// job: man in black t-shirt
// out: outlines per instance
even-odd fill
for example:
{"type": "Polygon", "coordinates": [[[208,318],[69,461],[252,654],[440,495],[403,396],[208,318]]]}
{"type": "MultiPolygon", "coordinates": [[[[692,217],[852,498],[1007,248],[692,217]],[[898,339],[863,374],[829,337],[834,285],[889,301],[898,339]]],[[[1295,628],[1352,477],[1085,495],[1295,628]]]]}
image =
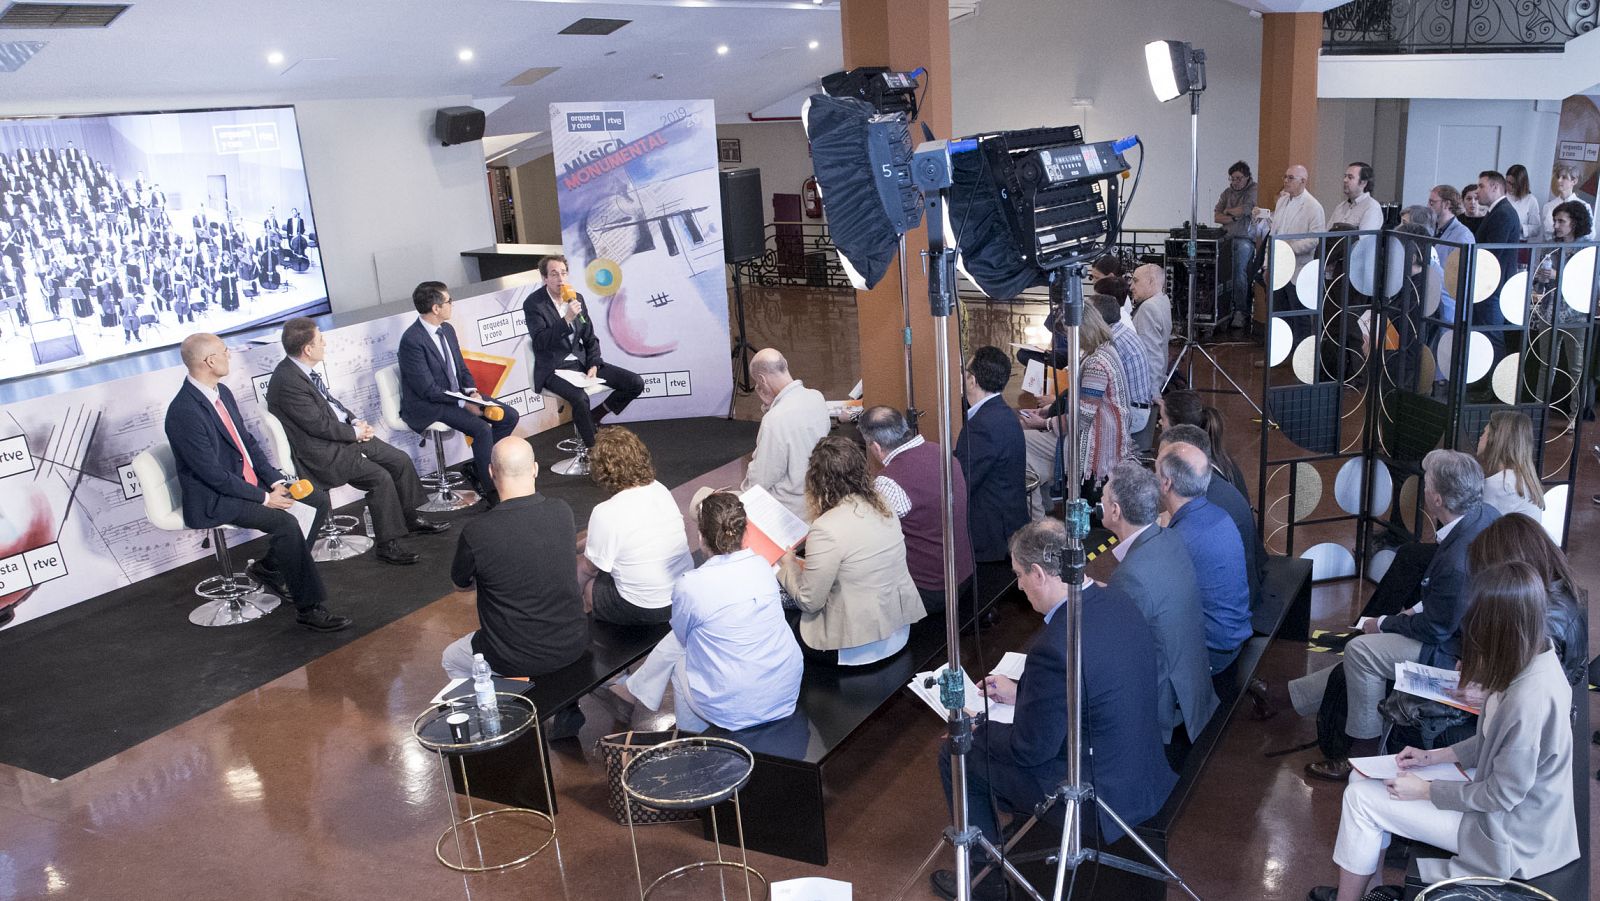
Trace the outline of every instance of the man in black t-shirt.
{"type": "Polygon", "coordinates": [[[527,440],[512,436],[498,441],[493,448],[489,470],[501,502],[493,509],[468,522],[462,531],[451,572],[452,582],[462,590],[476,588],[480,629],[448,645],[442,656],[442,666],[450,678],[470,678],[474,653],[482,653],[494,674],[512,677],[543,675],[575,662],[589,646],[589,629],[572,562],[575,534],[573,513],[566,502],[534,494],[538,468],[527,440]]]}

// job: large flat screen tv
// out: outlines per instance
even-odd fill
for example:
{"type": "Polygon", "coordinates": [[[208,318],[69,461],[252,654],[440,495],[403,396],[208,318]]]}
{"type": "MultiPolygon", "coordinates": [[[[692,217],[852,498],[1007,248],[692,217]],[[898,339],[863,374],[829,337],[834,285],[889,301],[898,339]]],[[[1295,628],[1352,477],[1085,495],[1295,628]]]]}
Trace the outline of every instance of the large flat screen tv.
{"type": "Polygon", "coordinates": [[[330,310],[318,239],[293,107],[272,107],[0,120],[0,381],[172,345],[196,331],[224,333],[330,310]]]}

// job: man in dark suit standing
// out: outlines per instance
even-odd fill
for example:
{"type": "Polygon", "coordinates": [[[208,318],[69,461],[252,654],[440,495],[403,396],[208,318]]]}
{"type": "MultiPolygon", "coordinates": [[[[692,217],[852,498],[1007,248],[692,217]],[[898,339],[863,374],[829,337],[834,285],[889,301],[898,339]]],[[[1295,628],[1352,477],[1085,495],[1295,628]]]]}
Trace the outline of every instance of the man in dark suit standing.
{"type": "Polygon", "coordinates": [[[225,524],[266,532],[271,540],[268,556],[251,565],[248,572],[298,608],[297,623],[316,631],[329,632],[347,628],[350,619],[330,613],[323,605],[326,593],[309,552],[309,546],[298,520],[288,512],[294,504],[283,475],[272,467],[254,438],[243,427],[241,414],[230,390],[220,380],[230,372],[229,350],[215,334],[199,333],[186,338],[180,351],[189,375],[168,409],[164,427],[176,464],[186,526],[205,530],[225,524]]]}
{"type": "Polygon", "coordinates": [[[1107,586],[1126,594],[1151,626],[1156,650],[1156,718],[1172,769],[1179,769],[1189,747],[1207,725],[1220,704],[1210,677],[1200,594],[1183,539],[1155,522],[1160,509],[1159,485],[1154,474],[1132,461],[1117,465],[1102,494],[1103,522],[1119,538],[1111,553],[1119,562],[1107,586]]]}
{"type": "Polygon", "coordinates": [[[990,345],[976,349],[964,373],[964,392],[967,403],[965,423],[955,445],[955,456],[967,475],[968,523],[976,562],[1004,561],[1007,557],[1007,543],[1013,533],[1028,521],[1028,502],[1025,487],[1026,447],[1019,419],[1001,395],[1011,375],[1011,361],[1003,351],[990,345]]]}
{"type": "MultiPolygon", "coordinates": [[[[1027,524],[1010,539],[1011,565],[1032,608],[1045,616],[1045,626],[1029,647],[1024,675],[1018,683],[1000,675],[987,678],[982,689],[991,700],[1016,705],[1014,724],[979,721],[966,766],[969,821],[991,842],[999,844],[999,825],[989,804],[990,792],[1003,811],[1027,813],[1066,777],[1068,749],[1066,716],[1068,587],[1061,579],[1060,562],[1066,546],[1065,527],[1058,520],[1038,520],[1027,524]]],[[[1152,712],[1156,702],[1156,651],[1151,629],[1129,599],[1116,589],[1090,588],[1084,592],[1082,607],[1082,770],[1097,794],[1131,826],[1141,823],[1160,809],[1177,779],[1160,752],[1162,741],[1152,712]]],[[[1083,808],[1085,846],[1105,846],[1123,834],[1109,817],[1092,804],[1083,808]]],[[[1006,890],[997,874],[975,888],[974,899],[1005,898],[1006,890]]],[[[942,869],[932,874],[933,889],[944,898],[955,898],[954,874],[942,869]]],[[[948,800],[953,789],[948,745],[941,748],[940,770],[948,800]]]]}
{"type": "Polygon", "coordinates": [[[450,396],[446,391],[484,400],[494,400],[480,394],[461,354],[459,342],[450,323],[454,301],[443,282],[424,281],[415,288],[412,299],[420,318],[403,333],[397,354],[401,378],[400,416],[412,430],[422,434],[432,422],[441,422],[472,439],[473,462],[466,475],[491,508],[498,501],[488,474],[493,443],[513,433],[520,417],[510,405],[499,405],[504,417],[498,421],[490,420],[487,406],[450,396]]]}
{"type": "Polygon", "coordinates": [[[608,414],[620,414],[643,390],[643,381],[636,373],[603,361],[598,340],[580,294],[570,301],[563,299],[563,288],[567,285],[568,273],[566,258],[558,254],[542,259],[539,269],[545,284],[530,294],[522,307],[535,357],[532,384],[536,390],[549,391],[569,403],[573,421],[585,446],[593,447],[596,426],[608,414]],[[558,370],[567,370],[603,380],[612,390],[607,400],[591,410],[586,391],[556,374],[558,370]]]}
{"type": "MultiPolygon", "coordinates": [[[[1475,231],[1476,244],[1517,244],[1522,242],[1522,222],[1518,212],[1507,196],[1507,182],[1499,171],[1487,170],[1480,173],[1478,197],[1481,204],[1489,209],[1475,231]]],[[[1471,325],[1505,326],[1506,322],[1499,301],[1499,284],[1493,295],[1481,302],[1472,305],[1471,325]]],[[[1519,251],[1513,248],[1504,248],[1491,251],[1500,263],[1500,285],[1517,271],[1519,251]]],[[[1499,330],[1485,333],[1495,348],[1497,355],[1505,350],[1505,334],[1499,330]]]]}
{"type": "Polygon", "coordinates": [[[397,541],[409,532],[432,533],[447,531],[450,524],[425,520],[414,512],[426,501],[426,494],[409,456],[376,437],[372,426],[358,417],[330,393],[321,373],[314,368],[323,361],[326,351],[325,339],[313,320],[299,316],[286,322],[281,339],[287,355],[274,370],[267,389],[268,410],[282,422],[301,475],[311,479],[323,491],[348,483],[366,492],[376,537],[375,557],[387,563],[401,565],[416,563],[418,556],[397,541]]]}

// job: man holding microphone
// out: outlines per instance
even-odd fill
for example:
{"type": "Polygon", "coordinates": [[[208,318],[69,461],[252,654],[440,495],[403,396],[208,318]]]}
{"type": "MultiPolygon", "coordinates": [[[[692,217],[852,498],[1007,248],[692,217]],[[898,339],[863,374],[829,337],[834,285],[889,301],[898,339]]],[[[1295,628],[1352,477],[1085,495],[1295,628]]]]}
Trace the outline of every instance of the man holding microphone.
{"type": "Polygon", "coordinates": [[[620,413],[643,392],[644,382],[636,373],[603,361],[598,340],[583,299],[568,283],[568,268],[565,256],[555,255],[541,260],[539,269],[545,284],[530,294],[523,306],[530,341],[534,351],[533,388],[555,394],[571,406],[573,421],[585,446],[593,447],[596,426],[605,416],[620,413]],[[586,390],[556,373],[561,370],[580,373],[589,379],[600,379],[613,390],[607,400],[591,410],[586,390]]]}

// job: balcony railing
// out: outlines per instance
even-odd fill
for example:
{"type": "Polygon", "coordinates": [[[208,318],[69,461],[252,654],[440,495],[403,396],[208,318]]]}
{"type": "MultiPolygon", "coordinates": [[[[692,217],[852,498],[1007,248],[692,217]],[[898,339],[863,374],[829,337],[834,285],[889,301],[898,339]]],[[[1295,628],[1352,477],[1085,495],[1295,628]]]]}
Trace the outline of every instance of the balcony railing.
{"type": "Polygon", "coordinates": [[[1430,53],[1513,53],[1560,52],[1567,41],[1594,29],[1600,16],[1600,0],[1355,0],[1325,12],[1323,53],[1341,55],[1380,55],[1430,53]]]}

